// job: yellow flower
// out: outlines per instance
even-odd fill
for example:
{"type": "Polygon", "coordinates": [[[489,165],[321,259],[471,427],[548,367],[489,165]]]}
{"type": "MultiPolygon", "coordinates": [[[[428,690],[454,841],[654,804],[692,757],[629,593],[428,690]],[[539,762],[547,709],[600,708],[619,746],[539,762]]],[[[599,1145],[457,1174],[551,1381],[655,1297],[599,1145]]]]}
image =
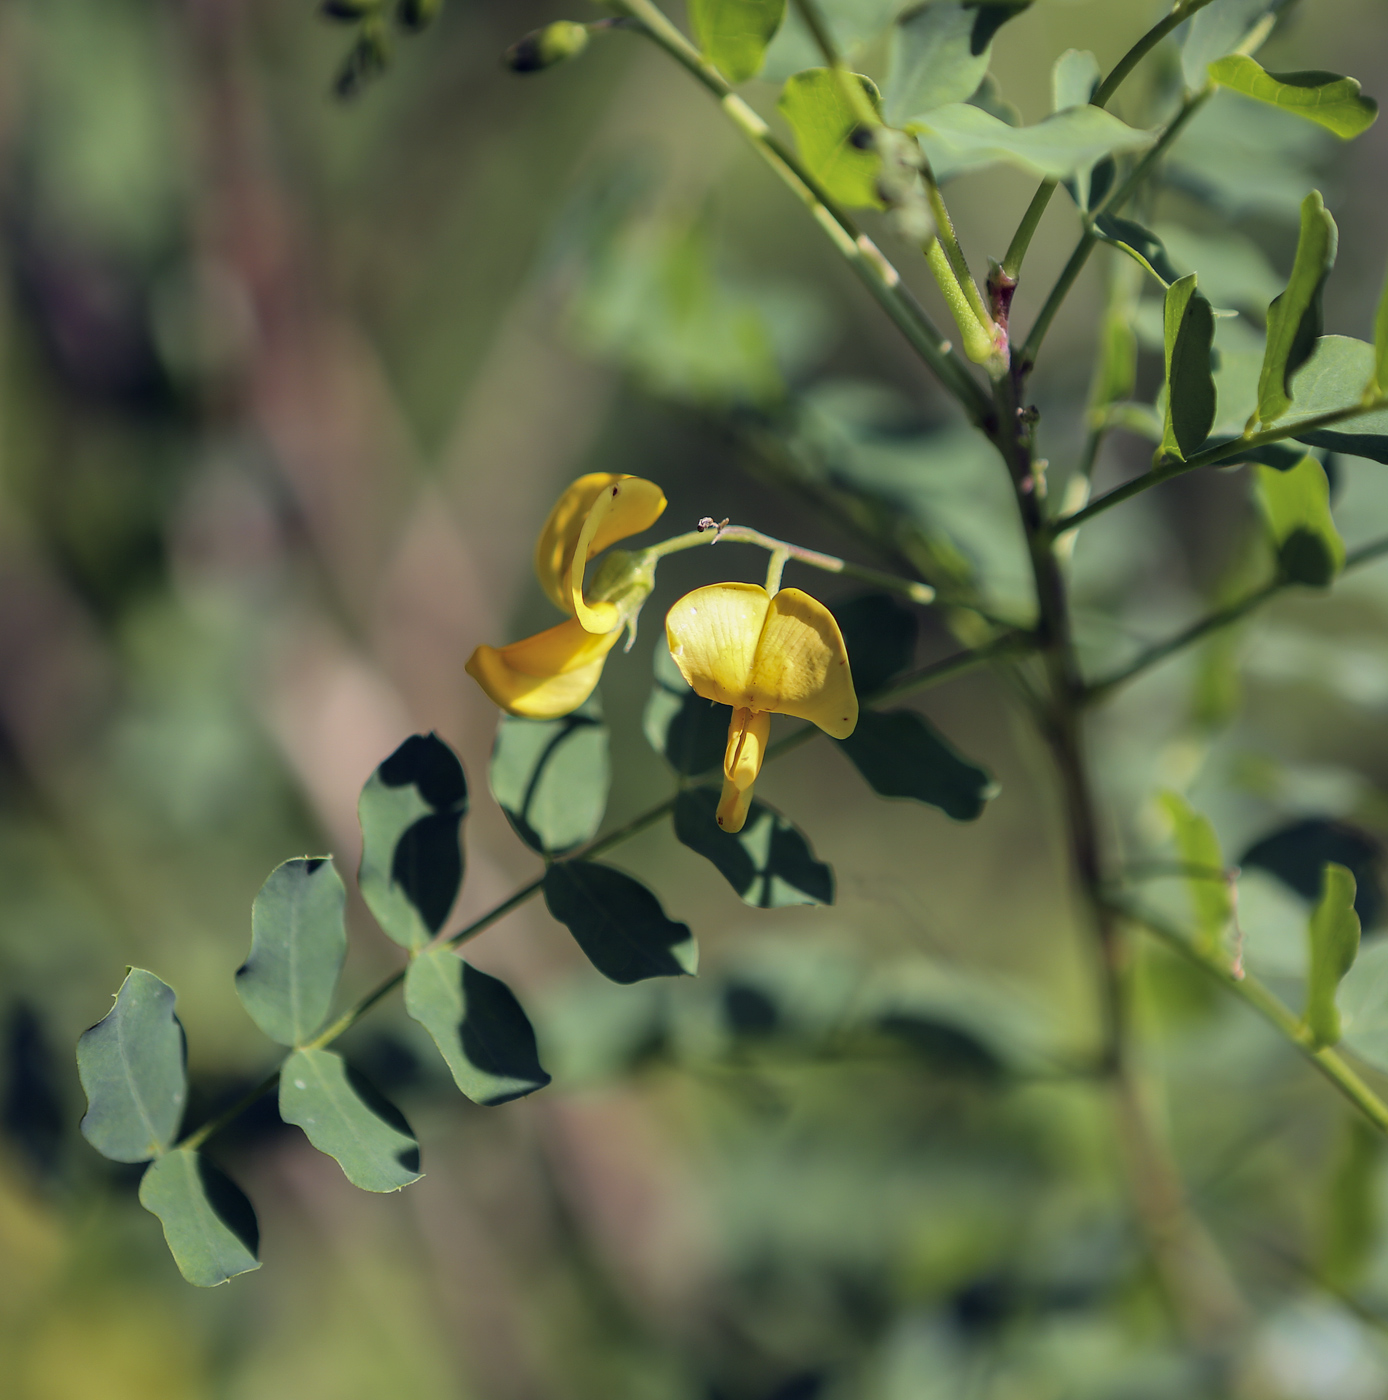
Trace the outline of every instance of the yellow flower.
{"type": "Polygon", "coordinates": [[[546,595],[571,619],[504,648],[478,646],[465,667],[493,702],[511,714],[537,719],[559,718],[582,705],[598,684],[607,654],[617,641],[623,623],[634,614],[650,590],[650,579],[622,567],[602,571],[592,595],[584,596],[584,574],[588,561],[617,541],[649,528],[666,508],[665,496],[653,482],[627,475],[593,472],[574,481],[555,504],[540,534],[535,557],[535,570],[546,595]]]}
{"type": "Polygon", "coordinates": [[[756,584],[726,583],[698,588],[677,602],[666,617],[669,652],[692,689],[701,697],[733,707],[724,765],[724,783],[716,820],[726,832],[737,833],[745,822],[769,736],[769,714],[780,713],[809,720],[835,738],[847,738],[856,726],[859,709],[845,644],[836,621],[824,605],[796,588],[782,589],[773,596],[756,584]]]}

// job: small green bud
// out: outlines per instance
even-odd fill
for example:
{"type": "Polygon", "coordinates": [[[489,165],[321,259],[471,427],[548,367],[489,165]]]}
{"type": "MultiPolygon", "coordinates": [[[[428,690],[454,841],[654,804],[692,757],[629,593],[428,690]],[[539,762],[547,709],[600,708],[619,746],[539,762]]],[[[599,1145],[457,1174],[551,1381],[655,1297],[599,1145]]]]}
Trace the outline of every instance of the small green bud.
{"type": "Polygon", "coordinates": [[[569,21],[557,21],[524,36],[506,51],[503,62],[513,71],[523,73],[539,71],[578,56],[587,46],[589,38],[588,30],[584,25],[569,21]]]}
{"type": "Polygon", "coordinates": [[[426,28],[436,17],[441,7],[442,0],[399,0],[396,11],[397,22],[405,29],[416,31],[426,28]]]}

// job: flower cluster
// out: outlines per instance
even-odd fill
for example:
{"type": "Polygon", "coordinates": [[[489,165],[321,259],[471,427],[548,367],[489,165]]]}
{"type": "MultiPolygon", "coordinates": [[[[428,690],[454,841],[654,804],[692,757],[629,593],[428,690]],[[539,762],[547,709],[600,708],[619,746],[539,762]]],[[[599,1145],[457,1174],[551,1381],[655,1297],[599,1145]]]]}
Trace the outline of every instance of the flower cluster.
{"type": "MultiPolygon", "coordinates": [[[[800,590],[731,582],[700,587],[674,603],[665,620],[670,653],[695,694],[732,708],[717,821],[723,830],[734,834],[744,825],[768,742],[772,713],[807,719],[835,738],[847,738],[857,725],[858,705],[847,652],[837,621],[823,604],[800,590]]],[[[657,555],[611,551],[585,592],[587,562],[614,543],[649,528],[665,510],[666,498],[655,484],[636,477],[597,473],[578,478],[560,497],[541,532],[535,555],[536,575],[549,598],[571,618],[557,626],[503,648],[477,647],[466,667],[494,702],[511,714],[537,719],[557,718],[581,706],[597,685],[606,659],[624,626],[632,627],[653,586],[657,555]]]]}

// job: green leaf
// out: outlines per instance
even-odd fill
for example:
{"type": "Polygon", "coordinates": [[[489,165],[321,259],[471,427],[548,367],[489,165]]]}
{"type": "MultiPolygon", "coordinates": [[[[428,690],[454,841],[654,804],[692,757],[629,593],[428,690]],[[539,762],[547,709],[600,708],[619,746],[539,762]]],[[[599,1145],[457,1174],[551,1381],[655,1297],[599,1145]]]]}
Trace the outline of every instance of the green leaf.
{"type": "Polygon", "coordinates": [[[1194,914],[1197,946],[1208,955],[1217,952],[1222,938],[1233,917],[1233,901],[1225,870],[1225,862],[1218,838],[1209,819],[1197,811],[1178,793],[1168,791],[1160,794],[1160,804],[1171,822],[1174,841],[1182,864],[1190,868],[1183,877],[1194,914]]]}
{"type": "Polygon", "coordinates": [[[282,1045],[299,1045],[321,1027],[328,1014],[346,952],[347,940],[343,917],[345,890],[330,857],[287,860],[270,874],[252,906],[252,951],[236,975],[236,991],[249,1015],[266,1035],[282,1045]]]}
{"type": "Polygon", "coordinates": [[[836,604],[832,610],[845,642],[855,687],[860,696],[869,696],[886,687],[891,680],[911,666],[914,659],[918,627],[916,611],[895,598],[883,593],[870,593],[836,604]]]}
{"type": "MultiPolygon", "coordinates": [[[[837,52],[847,58],[884,35],[899,13],[910,6],[911,0],[819,0],[819,10],[828,27],[837,52]]],[[[768,51],[762,74],[764,80],[780,82],[798,72],[822,63],[822,53],[794,4],[790,4],[783,23],[768,51]]]]}
{"type": "Polygon", "coordinates": [[[1378,105],[1373,99],[1362,97],[1358,80],[1322,71],[1267,73],[1252,57],[1233,53],[1214,62],[1207,68],[1210,80],[1221,86],[1294,114],[1325,128],[1342,139],[1350,139],[1362,133],[1376,120],[1378,105]]]}
{"type": "Polygon", "coordinates": [[[1359,1284],[1367,1267],[1376,1254],[1375,1243],[1380,1235],[1382,1215],[1379,1186],[1385,1142],[1380,1129],[1356,1113],[1345,1117],[1345,1140],[1325,1194],[1324,1205],[1326,1223],[1320,1263],[1321,1274],[1336,1290],[1350,1290],[1359,1284]]]}
{"type": "Polygon", "coordinates": [[[1197,291],[1197,275],[1193,273],[1171,284],[1164,301],[1164,341],[1167,395],[1162,453],[1182,460],[1199,449],[1208,436],[1216,417],[1217,395],[1211,364],[1211,350],[1214,338],[1214,317],[1209,302],[1197,291]]]}
{"type": "Polygon", "coordinates": [[[805,835],[773,808],[754,799],[743,829],[731,836],[716,825],[718,793],[709,787],[682,790],[675,800],[674,831],[680,843],[711,861],[745,903],[758,908],[777,908],[795,905],[828,905],[834,903],[834,878],[831,866],[817,860],[805,835]]]}
{"type": "Polygon", "coordinates": [[[702,699],[690,688],[670,655],[664,637],[656,643],[654,655],[655,683],[643,714],[643,731],[654,749],[664,757],[680,775],[693,776],[719,769],[722,765],[732,711],[730,707],[702,699]]]}
{"type": "Polygon", "coordinates": [[[1388,393],[1388,280],[1386,280],[1380,299],[1374,325],[1375,372],[1373,386],[1377,396],[1381,397],[1388,393]]]}
{"type": "Polygon", "coordinates": [[[1388,939],[1380,937],[1366,943],[1339,986],[1337,1001],[1343,1042],[1355,1055],[1381,1071],[1388,1072],[1388,939]]]}
{"type": "Polygon", "coordinates": [[[899,19],[893,31],[884,105],[886,121],[897,126],[908,118],[969,99],[982,84],[990,64],[992,39],[1000,25],[1028,8],[1029,2],[1011,5],[970,3],[966,0],[934,0],[911,9],[899,19]]]}
{"type": "Polygon", "coordinates": [[[429,1032],[447,1064],[459,1089],[474,1102],[492,1107],[522,1097],[548,1085],[550,1077],[540,1065],[533,1028],[516,998],[503,982],[475,968],[444,946],[417,954],[407,969],[404,990],[406,1012],[429,1032]]]}
{"type": "MultiPolygon", "coordinates": [[[[876,187],[881,170],[881,157],[874,148],[862,149],[854,142],[862,124],[837,75],[828,68],[815,68],[793,75],[786,83],[777,105],[794,132],[802,161],[834,201],[847,207],[884,207],[876,187]]],[[[874,110],[880,108],[880,93],[870,78],[849,74],[849,81],[859,81],[874,110]]]]}
{"type": "Polygon", "coordinates": [[[1072,49],[1064,51],[1055,62],[1052,72],[1052,110],[1057,113],[1071,108],[1087,105],[1091,100],[1101,81],[1101,71],[1097,58],[1091,51],[1072,49]]]}
{"type": "Polygon", "coordinates": [[[689,0],[690,24],[704,56],[732,83],[739,83],[753,77],[762,70],[767,48],[785,17],[786,0],[689,0]]]}
{"type": "Polygon", "coordinates": [[[1214,0],[1190,19],[1182,47],[1182,70],[1186,88],[1197,92],[1205,88],[1209,79],[1207,71],[1211,63],[1242,48],[1252,31],[1274,7],[1274,0],[1214,0]]]}
{"type": "Polygon", "coordinates": [[[922,715],[912,710],[892,711],[862,711],[853,735],[838,744],[878,795],[891,798],[909,798],[935,807],[956,821],[973,821],[1000,789],[990,774],[956,752],[922,715]]]}
{"type": "Polygon", "coordinates": [[[469,805],[464,771],[451,749],[434,734],[408,738],[375,772],[362,791],[358,813],[363,835],[363,851],[358,880],[362,896],[384,931],[396,942],[412,950],[422,947],[441,929],[461,886],[464,867],[458,830],[469,805]]]}
{"type": "Polygon", "coordinates": [[[1254,842],[1241,856],[1238,863],[1243,869],[1256,868],[1267,871],[1306,901],[1313,901],[1319,896],[1324,865],[1331,861],[1349,868],[1357,883],[1355,907],[1364,928],[1376,928],[1386,904],[1382,875],[1385,853],[1382,843],[1366,831],[1343,822],[1314,817],[1303,818],[1274,831],[1254,842]]]}
{"type": "MultiPolygon", "coordinates": [[[[1292,409],[1280,426],[1293,429],[1299,421],[1360,404],[1375,373],[1376,353],[1372,345],[1348,337],[1324,336],[1317,342],[1313,355],[1294,378],[1292,409]]],[[[1388,463],[1388,410],[1378,410],[1331,426],[1296,434],[1297,440],[1308,445],[1388,463]]]]}
{"type": "Polygon", "coordinates": [[[404,1116],[336,1053],[325,1049],[299,1049],[287,1059],[280,1070],[279,1109],[283,1121],[301,1127],[315,1148],[337,1160],[348,1180],[361,1189],[374,1192],[394,1192],[420,1178],[418,1144],[404,1116]]]}
{"type": "Polygon", "coordinates": [[[637,880],[614,868],[591,861],[572,860],[553,863],[545,873],[544,897],[551,916],[566,925],[593,965],[611,981],[626,984],[657,976],[693,975],[697,967],[697,945],[687,925],[668,919],[655,895],[637,880]]]}
{"type": "Polygon", "coordinates": [[[1267,341],[1259,385],[1258,419],[1268,425],[1283,416],[1292,406],[1291,379],[1312,355],[1323,328],[1322,292],[1336,258],[1339,232],[1318,191],[1311,191],[1302,204],[1300,233],[1293,268],[1286,290],[1274,300],[1268,310],[1267,341]]]}
{"type": "Polygon", "coordinates": [[[489,771],[491,793],[519,836],[533,850],[549,856],[565,854],[590,840],[600,827],[606,807],[611,777],[607,728],[602,721],[600,705],[594,695],[582,708],[560,719],[545,722],[504,715],[499,724],[489,771]]]}
{"type": "Polygon", "coordinates": [[[1098,237],[1123,251],[1166,289],[1179,280],[1180,275],[1171,263],[1161,238],[1134,222],[1104,213],[1095,220],[1093,230],[1098,237]]]}
{"type": "Polygon", "coordinates": [[[175,993],[151,972],[131,967],[118,993],[111,1013],[81,1035],[76,1049],[79,1077],[89,1105],[80,1125],[84,1137],[104,1156],[119,1162],[143,1162],[167,1150],[178,1128],[186,1102],[186,1050],[183,1029],[174,1013],[175,993]]]}
{"type": "Polygon", "coordinates": [[[1360,921],[1354,909],[1355,880],[1348,868],[1328,862],[1324,868],[1321,898],[1312,914],[1308,927],[1310,958],[1304,1019],[1317,1045],[1333,1045],[1341,1038],[1340,1017],[1336,1002],[1336,993],[1340,983],[1355,961],[1360,941],[1360,921]]]}
{"type": "Polygon", "coordinates": [[[1151,144],[1153,135],[1129,127],[1108,112],[1092,106],[1071,108],[1031,126],[1013,127],[970,103],[949,105],[909,123],[909,129],[917,131],[937,179],[941,180],[996,164],[1008,164],[1038,177],[1061,180],[1084,173],[1106,156],[1139,150],[1151,144]]]}
{"type": "Polygon", "coordinates": [[[1261,464],[1257,468],[1257,494],[1276,547],[1279,570],[1290,581],[1313,587],[1327,587],[1343,568],[1346,550],[1330,513],[1328,480],[1321,463],[1309,454],[1293,470],[1281,471],[1261,464]]]}
{"type": "Polygon", "coordinates": [[[150,1163],[141,1180],[138,1194],[141,1205],[161,1220],[167,1245],[184,1279],[197,1287],[214,1287],[260,1267],[258,1251],[259,1230],[253,1208],[241,1190],[202,1153],[178,1148],[150,1163]]]}

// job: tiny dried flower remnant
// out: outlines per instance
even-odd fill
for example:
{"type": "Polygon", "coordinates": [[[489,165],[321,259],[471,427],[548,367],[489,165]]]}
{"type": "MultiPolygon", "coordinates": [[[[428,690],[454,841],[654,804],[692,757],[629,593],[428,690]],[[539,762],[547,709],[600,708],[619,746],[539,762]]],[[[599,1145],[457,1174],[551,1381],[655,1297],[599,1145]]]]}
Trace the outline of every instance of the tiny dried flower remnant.
{"type": "Polygon", "coordinates": [[[633,621],[653,586],[650,568],[638,568],[624,551],[614,551],[600,568],[586,595],[583,580],[588,561],[617,541],[649,528],[667,507],[660,487],[639,477],[594,472],[575,480],[558,499],[541,532],[535,554],[535,570],[545,594],[571,618],[556,626],[500,649],[479,645],[465,667],[491,699],[510,714],[536,719],[556,719],[580,707],[596,688],[606,658],[625,624],[633,621]]]}
{"type": "Polygon", "coordinates": [[[694,590],[672,606],[666,621],[669,650],[684,677],[698,696],[733,707],[724,765],[724,785],[716,817],[721,828],[731,834],[741,830],[751,804],[753,787],[765,754],[772,712],[808,719],[836,739],[848,738],[856,726],[859,709],[845,644],[835,619],[825,606],[797,588],[782,589],[772,596],[761,586],[729,582],[694,590]]]}

